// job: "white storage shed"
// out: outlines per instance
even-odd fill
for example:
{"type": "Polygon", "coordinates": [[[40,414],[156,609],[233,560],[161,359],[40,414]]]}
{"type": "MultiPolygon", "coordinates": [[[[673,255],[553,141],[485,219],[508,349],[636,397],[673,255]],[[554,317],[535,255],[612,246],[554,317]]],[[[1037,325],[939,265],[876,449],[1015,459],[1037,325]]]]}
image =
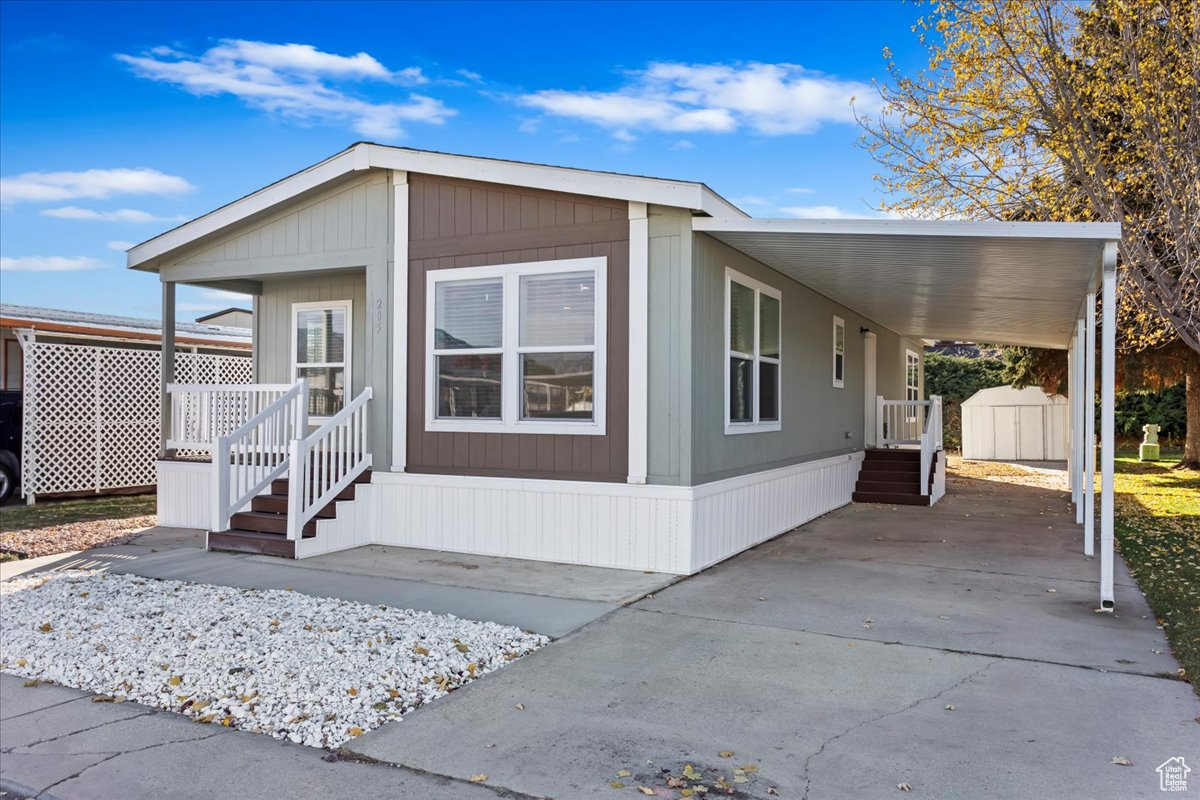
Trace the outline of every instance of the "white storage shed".
{"type": "Polygon", "coordinates": [[[1069,420],[1067,399],[1060,395],[1047,395],[1038,387],[1015,388],[1003,386],[980,390],[962,404],[962,445],[964,459],[1025,461],[1032,460],[1066,460],[1068,455],[1069,420]]]}

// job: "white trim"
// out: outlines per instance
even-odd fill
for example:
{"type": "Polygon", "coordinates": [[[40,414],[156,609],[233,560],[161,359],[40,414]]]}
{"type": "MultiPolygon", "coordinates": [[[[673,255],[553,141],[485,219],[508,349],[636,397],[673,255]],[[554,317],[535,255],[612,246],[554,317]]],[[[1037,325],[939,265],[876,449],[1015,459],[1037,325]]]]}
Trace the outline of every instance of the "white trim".
{"type": "Polygon", "coordinates": [[[843,318],[835,315],[833,319],[832,366],[832,384],[834,388],[844,388],[845,384],[846,365],[845,330],[845,322],[843,318]],[[838,378],[838,365],[837,361],[839,354],[842,358],[842,376],[838,378]],[[838,331],[840,327],[842,335],[842,348],[840,354],[838,348],[838,331]]]}
{"type": "Polygon", "coordinates": [[[1096,345],[1096,314],[1095,293],[1088,293],[1087,298],[1083,376],[1084,389],[1083,398],[1083,443],[1081,464],[1082,484],[1084,507],[1085,555],[1094,555],[1095,523],[1095,480],[1096,458],[1095,435],[1095,367],[1096,345]]]}
{"type": "MultiPolygon", "coordinates": [[[[353,301],[349,299],[339,300],[297,302],[291,303],[290,355],[291,353],[291,376],[293,380],[299,380],[301,366],[311,368],[328,367],[342,367],[344,371],[344,391],[343,406],[353,397],[352,383],[353,347],[354,330],[353,301]],[[302,366],[297,361],[297,325],[299,312],[305,310],[331,310],[340,308],[344,310],[346,315],[343,348],[343,361],[331,362],[307,362],[302,366]]],[[[320,422],[326,420],[332,416],[309,415],[310,422],[320,422]]]]}
{"type": "Polygon", "coordinates": [[[403,473],[407,464],[407,430],[408,408],[407,400],[409,293],[409,190],[406,171],[393,171],[392,178],[394,198],[392,294],[392,308],[389,317],[393,325],[392,346],[392,380],[391,385],[392,415],[391,470],[403,473]]]}
{"type": "MultiPolygon", "coordinates": [[[[921,359],[919,354],[911,349],[905,348],[904,377],[904,390],[905,394],[904,399],[906,403],[916,403],[922,400],[921,393],[921,359]],[[916,363],[915,375],[917,381],[915,386],[908,382],[909,376],[909,371],[910,359],[916,363]],[[914,389],[915,396],[909,397],[909,389],[914,389]]],[[[915,416],[906,417],[908,422],[912,422],[916,420],[915,416]]]]}
{"type": "Polygon", "coordinates": [[[823,219],[810,220],[742,218],[712,218],[694,218],[693,229],[700,232],[829,234],[1017,238],[1087,239],[1106,241],[1120,238],[1121,226],[1117,223],[969,221],[863,219],[859,220],[823,219]]]}
{"type": "Polygon", "coordinates": [[[426,431],[571,435],[606,435],[607,280],[607,257],[581,258],[436,270],[426,272],[425,427],[426,431]],[[434,339],[436,286],[442,282],[500,278],[503,282],[502,341],[500,347],[483,348],[447,352],[451,354],[498,353],[502,355],[501,419],[438,418],[436,414],[438,396],[434,339]],[[524,348],[519,345],[519,281],[522,276],[564,273],[590,271],[595,275],[594,320],[594,344],[589,346],[575,345],[557,347],[544,346],[524,348]],[[524,420],[519,417],[521,384],[519,373],[519,355],[523,352],[556,352],[592,351],[593,355],[593,417],[591,421],[550,420],[524,420]]]}
{"type": "Polygon", "coordinates": [[[628,376],[628,483],[646,483],[648,468],[649,338],[649,233],[646,203],[630,202],[628,210],[629,226],[629,315],[628,376]]]}
{"type": "Polygon", "coordinates": [[[127,267],[153,269],[147,262],[353,172],[376,168],[472,180],[676,207],[734,218],[744,213],[702,183],[661,179],[469,156],[456,155],[366,143],[358,143],[346,150],[288,177],[127,250],[127,267]]]}
{"type": "Polygon", "coordinates": [[[782,291],[726,266],[725,273],[724,314],[724,360],[722,366],[724,378],[724,434],[734,435],[780,431],[782,426],[783,406],[782,390],[783,384],[783,343],[782,326],[783,314],[782,291]],[[754,353],[747,353],[731,350],[731,289],[734,282],[754,291],[754,318],[753,323],[754,353]],[[752,362],[751,421],[731,421],[730,384],[730,362],[735,356],[752,362]],[[780,318],[780,352],[778,357],[761,356],[761,295],[774,298],[779,304],[780,318]],[[778,368],[776,394],[776,420],[759,420],[760,363],[775,364],[778,368]]]}
{"type": "Polygon", "coordinates": [[[1100,531],[1100,582],[1101,608],[1111,610],[1115,603],[1113,590],[1114,546],[1114,465],[1115,451],[1114,420],[1115,398],[1115,338],[1117,297],[1116,278],[1117,243],[1110,242],[1105,245],[1103,260],[1101,339],[1102,343],[1101,373],[1101,496],[1100,531]]]}
{"type": "Polygon", "coordinates": [[[876,427],[878,380],[877,360],[878,356],[877,335],[870,331],[863,331],[864,345],[864,442],[866,447],[870,448],[876,446],[876,427]]]}

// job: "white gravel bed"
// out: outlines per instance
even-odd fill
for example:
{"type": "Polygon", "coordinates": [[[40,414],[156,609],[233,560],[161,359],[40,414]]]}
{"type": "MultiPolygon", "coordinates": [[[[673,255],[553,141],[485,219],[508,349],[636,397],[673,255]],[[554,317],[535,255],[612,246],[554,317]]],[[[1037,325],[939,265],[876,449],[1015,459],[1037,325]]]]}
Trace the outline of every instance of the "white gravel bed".
{"type": "Polygon", "coordinates": [[[311,596],[284,590],[250,590],[90,571],[72,571],[14,579],[0,585],[0,670],[185,714],[199,722],[224,725],[316,747],[332,748],[421,706],[547,643],[548,638],[512,627],[442,615],[311,596]]]}

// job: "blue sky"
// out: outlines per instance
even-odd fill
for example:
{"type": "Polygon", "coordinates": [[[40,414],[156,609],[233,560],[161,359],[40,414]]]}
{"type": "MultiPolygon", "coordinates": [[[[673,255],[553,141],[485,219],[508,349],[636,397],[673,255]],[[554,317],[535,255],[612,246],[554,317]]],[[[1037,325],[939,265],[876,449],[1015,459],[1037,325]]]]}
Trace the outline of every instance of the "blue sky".
{"type": "MultiPolygon", "coordinates": [[[[848,112],[850,95],[871,104],[870,81],[885,74],[881,48],[891,47],[903,68],[917,68],[923,59],[910,28],[922,9],[912,4],[879,1],[816,3],[290,3],[139,3],[0,2],[0,294],[5,302],[158,317],[159,293],[154,277],[126,271],[121,249],[230,201],[364,139],[436,150],[703,181],[757,217],[871,215],[881,199],[871,179],[876,167],[856,143],[859,132],[848,112]]],[[[187,287],[179,297],[181,319],[239,302],[237,298],[187,287]]]]}

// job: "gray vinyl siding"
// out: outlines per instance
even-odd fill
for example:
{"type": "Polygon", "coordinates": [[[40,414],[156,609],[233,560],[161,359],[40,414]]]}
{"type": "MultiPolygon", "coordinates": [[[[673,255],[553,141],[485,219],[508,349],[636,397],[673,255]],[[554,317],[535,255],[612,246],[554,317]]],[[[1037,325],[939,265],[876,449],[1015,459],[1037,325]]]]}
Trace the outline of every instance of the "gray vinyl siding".
{"type": "Polygon", "coordinates": [[[648,458],[648,483],[689,485],[691,477],[691,346],[692,236],[690,216],[685,210],[651,208],[649,214],[649,315],[648,458]]]}
{"type": "Polygon", "coordinates": [[[294,303],[350,300],[352,304],[351,387],[352,395],[357,395],[368,385],[366,371],[366,341],[364,319],[366,307],[366,283],[364,273],[359,271],[304,277],[277,278],[263,282],[263,294],[259,297],[255,326],[255,347],[258,358],[256,381],[266,383],[289,383],[295,380],[292,370],[292,307],[294,303]]]}
{"type": "MultiPolygon", "coordinates": [[[[877,335],[877,391],[894,400],[903,397],[904,343],[898,335],[702,233],[693,236],[692,269],[692,392],[691,481],[692,485],[864,449],[864,344],[860,329],[866,327],[877,335]],[[726,266],[782,291],[781,431],[727,435],[725,431],[725,369],[724,315],[726,266]],[[833,387],[832,364],[833,318],[836,314],[846,322],[844,388],[833,387]]],[[[651,371],[655,381],[664,380],[651,371]]]]}

